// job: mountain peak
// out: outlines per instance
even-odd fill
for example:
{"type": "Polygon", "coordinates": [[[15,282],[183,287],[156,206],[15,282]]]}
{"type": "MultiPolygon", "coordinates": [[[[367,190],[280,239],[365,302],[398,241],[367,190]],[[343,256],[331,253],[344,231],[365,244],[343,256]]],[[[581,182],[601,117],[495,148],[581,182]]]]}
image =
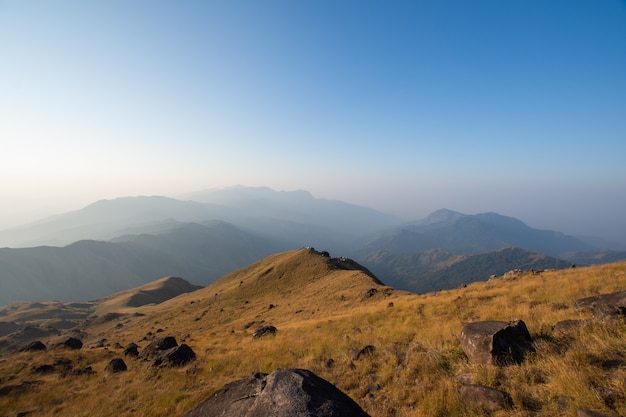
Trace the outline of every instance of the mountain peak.
{"type": "Polygon", "coordinates": [[[444,208],[436,211],[432,213],[418,223],[425,225],[428,224],[447,223],[455,221],[467,215],[448,209],[444,208]]]}

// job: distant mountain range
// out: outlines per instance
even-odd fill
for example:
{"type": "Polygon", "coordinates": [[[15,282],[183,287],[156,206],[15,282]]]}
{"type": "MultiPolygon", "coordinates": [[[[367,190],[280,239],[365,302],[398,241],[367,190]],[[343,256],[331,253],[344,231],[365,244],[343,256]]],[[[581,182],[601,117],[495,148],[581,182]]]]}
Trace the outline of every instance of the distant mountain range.
{"type": "Polygon", "coordinates": [[[192,223],[170,224],[170,229],[157,234],[146,234],[120,237],[112,241],[83,240],[63,247],[8,248],[0,249],[0,305],[19,300],[31,300],[50,299],[65,301],[89,300],[141,285],[167,275],[182,276],[196,284],[207,285],[228,273],[285,248],[276,243],[250,233],[245,232],[230,224],[223,222],[212,222],[207,224],[192,223]]]}
{"type": "Polygon", "coordinates": [[[368,208],[331,200],[317,199],[305,191],[279,192],[266,188],[231,187],[227,189],[206,191],[185,196],[185,200],[162,197],[129,197],[99,201],[79,210],[0,232],[0,244],[14,247],[0,249],[0,305],[19,300],[57,299],[65,301],[96,298],[146,283],[167,275],[180,276],[196,284],[208,285],[223,275],[279,251],[307,246],[350,257],[363,264],[382,281],[399,289],[421,292],[450,288],[518,268],[531,269],[562,268],[574,263],[601,263],[626,259],[626,252],[602,251],[579,239],[554,231],[532,229],[517,219],[493,213],[470,215],[442,209],[421,220],[402,224],[398,218],[368,208]]]}
{"type": "Polygon", "coordinates": [[[468,215],[444,209],[433,213],[423,220],[390,229],[375,237],[360,250],[360,254],[383,250],[395,253],[414,253],[436,248],[442,248],[456,255],[465,255],[482,253],[507,247],[516,247],[553,256],[562,256],[577,252],[595,250],[593,246],[574,237],[553,231],[533,229],[517,219],[493,213],[468,215]]]}

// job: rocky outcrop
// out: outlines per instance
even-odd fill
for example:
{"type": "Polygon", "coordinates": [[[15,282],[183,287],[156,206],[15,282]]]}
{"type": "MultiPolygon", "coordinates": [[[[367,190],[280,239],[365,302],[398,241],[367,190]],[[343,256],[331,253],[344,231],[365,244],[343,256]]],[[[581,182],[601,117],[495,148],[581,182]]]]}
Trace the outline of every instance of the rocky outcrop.
{"type": "Polygon", "coordinates": [[[138,345],[134,343],[131,343],[127,345],[123,352],[124,356],[130,356],[137,357],[139,354],[138,349],[138,345]]]}
{"type": "Polygon", "coordinates": [[[116,373],[123,372],[127,370],[127,366],[122,358],[114,358],[109,361],[109,362],[105,368],[105,371],[107,371],[111,373],[116,373]]]}
{"type": "Polygon", "coordinates": [[[304,369],[279,369],[269,374],[256,373],[247,378],[228,384],[215,393],[196,408],[184,415],[184,417],[208,417],[218,416],[241,417],[265,417],[270,415],[274,417],[332,417],[336,416],[367,417],[369,416],[349,397],[329,382],[304,369]]]}
{"type": "Polygon", "coordinates": [[[161,352],[172,348],[178,346],[176,339],[172,336],[165,336],[167,337],[157,338],[152,342],[139,354],[139,358],[147,360],[152,359],[161,352]]]}
{"type": "Polygon", "coordinates": [[[47,349],[45,344],[40,341],[33,341],[23,348],[21,351],[26,351],[30,352],[35,351],[42,351],[47,349]]]}
{"type": "Polygon", "coordinates": [[[62,344],[64,346],[68,348],[73,350],[77,350],[82,349],[83,345],[82,341],[78,339],[73,337],[69,337],[69,338],[65,340],[62,344]]]}
{"type": "Polygon", "coordinates": [[[534,351],[532,339],[524,322],[518,319],[510,322],[492,321],[473,322],[464,326],[461,335],[461,345],[464,351],[471,361],[481,364],[491,364],[498,365],[510,363],[521,363],[528,352],[534,351]]]}
{"type": "Polygon", "coordinates": [[[588,311],[592,311],[595,318],[602,321],[622,318],[626,318],[626,290],[584,298],[583,298],[576,301],[574,305],[576,311],[581,312],[588,311]]]}
{"type": "Polygon", "coordinates": [[[156,356],[153,361],[153,366],[169,365],[172,366],[181,366],[186,364],[196,358],[195,352],[186,344],[181,344],[181,345],[173,347],[162,352],[157,355],[156,356]]]}
{"type": "Polygon", "coordinates": [[[275,335],[277,331],[277,328],[271,325],[265,325],[267,326],[262,326],[256,329],[252,335],[253,339],[257,339],[264,336],[271,335],[275,335]]]}

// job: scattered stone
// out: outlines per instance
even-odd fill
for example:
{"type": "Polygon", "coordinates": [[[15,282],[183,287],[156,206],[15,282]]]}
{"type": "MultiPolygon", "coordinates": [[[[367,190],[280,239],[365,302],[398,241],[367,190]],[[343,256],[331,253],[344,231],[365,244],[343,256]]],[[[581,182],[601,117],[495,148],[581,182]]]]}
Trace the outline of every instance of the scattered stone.
{"type": "Polygon", "coordinates": [[[183,343],[181,345],[173,347],[162,352],[155,357],[152,365],[155,366],[167,365],[176,366],[182,366],[196,358],[195,352],[187,345],[183,343]]]}
{"type": "Polygon", "coordinates": [[[269,374],[257,373],[247,378],[228,384],[214,394],[197,407],[184,415],[184,417],[204,417],[224,415],[231,417],[265,417],[270,415],[274,417],[332,417],[336,416],[369,417],[366,413],[349,397],[327,381],[304,369],[279,369],[269,374]]]}
{"type": "Polygon", "coordinates": [[[458,397],[461,402],[478,407],[485,411],[490,413],[496,411],[510,409],[512,406],[512,399],[508,393],[486,386],[469,384],[461,386],[457,391],[458,397]]]}
{"type": "Polygon", "coordinates": [[[583,320],[565,320],[563,321],[557,322],[553,328],[553,335],[556,337],[566,337],[587,323],[587,321],[583,320]]]}
{"type": "Polygon", "coordinates": [[[358,360],[363,357],[366,356],[372,355],[375,351],[375,347],[372,345],[367,345],[361,349],[356,349],[352,351],[352,355],[351,355],[353,360],[358,360]]]}
{"type": "Polygon", "coordinates": [[[122,358],[112,358],[105,368],[105,371],[107,371],[111,373],[117,373],[127,371],[127,366],[122,358]]]}
{"type": "Polygon", "coordinates": [[[362,301],[365,300],[366,300],[374,296],[378,291],[376,288],[370,288],[370,289],[366,291],[366,292],[362,297],[362,301]]]}
{"type": "Polygon", "coordinates": [[[138,356],[139,358],[146,359],[154,358],[157,355],[162,351],[170,349],[179,345],[176,340],[173,336],[165,336],[167,337],[158,338],[149,344],[138,356]]]}
{"type": "Polygon", "coordinates": [[[40,341],[37,340],[30,343],[22,349],[20,350],[26,352],[26,351],[30,352],[35,351],[42,351],[47,349],[45,344],[40,341]]]}
{"type": "Polygon", "coordinates": [[[29,388],[41,382],[42,381],[25,381],[20,384],[10,385],[6,385],[0,388],[0,397],[25,392],[29,388]]]}
{"type": "Polygon", "coordinates": [[[266,325],[258,328],[254,331],[252,336],[254,340],[264,336],[271,335],[275,335],[277,331],[277,328],[271,325],[266,325]]]}
{"type": "Polygon", "coordinates": [[[96,348],[103,348],[105,347],[106,339],[102,339],[95,343],[93,347],[96,348]]]}
{"type": "Polygon", "coordinates": [[[48,374],[53,372],[54,370],[54,366],[52,365],[46,364],[33,368],[33,373],[44,374],[48,374]]]}
{"type": "Polygon", "coordinates": [[[72,337],[71,337],[66,340],[66,341],[62,343],[62,345],[68,348],[73,350],[77,350],[81,349],[83,345],[82,341],[76,338],[72,337]]]}
{"type": "Polygon", "coordinates": [[[138,349],[138,345],[134,343],[131,343],[127,345],[128,346],[124,349],[123,354],[126,356],[132,356],[137,357],[139,354],[138,349]]]}
{"type": "Polygon", "coordinates": [[[534,351],[533,342],[531,337],[525,324],[522,320],[517,319],[511,322],[489,321],[475,322],[465,325],[461,334],[461,345],[464,351],[471,361],[481,364],[489,364],[500,365],[512,362],[517,363],[521,363],[528,352],[534,351]]]}
{"type": "Polygon", "coordinates": [[[65,370],[69,370],[73,368],[73,363],[70,359],[66,358],[57,358],[56,360],[55,358],[54,366],[57,366],[65,370]]]}

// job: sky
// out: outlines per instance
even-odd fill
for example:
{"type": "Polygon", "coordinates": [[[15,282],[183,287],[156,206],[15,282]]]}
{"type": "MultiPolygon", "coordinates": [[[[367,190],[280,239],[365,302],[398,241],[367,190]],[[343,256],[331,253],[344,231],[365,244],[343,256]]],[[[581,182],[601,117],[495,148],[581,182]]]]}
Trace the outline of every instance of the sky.
{"type": "Polygon", "coordinates": [[[626,241],[626,1],[456,0],[421,1],[319,0],[286,1],[34,0],[0,0],[0,229],[82,207],[100,199],[134,195],[178,195],[204,189],[236,185],[267,186],[277,190],[308,190],[316,197],[356,203],[416,220],[442,207],[469,214],[491,212],[516,217],[533,227],[626,241]]]}

